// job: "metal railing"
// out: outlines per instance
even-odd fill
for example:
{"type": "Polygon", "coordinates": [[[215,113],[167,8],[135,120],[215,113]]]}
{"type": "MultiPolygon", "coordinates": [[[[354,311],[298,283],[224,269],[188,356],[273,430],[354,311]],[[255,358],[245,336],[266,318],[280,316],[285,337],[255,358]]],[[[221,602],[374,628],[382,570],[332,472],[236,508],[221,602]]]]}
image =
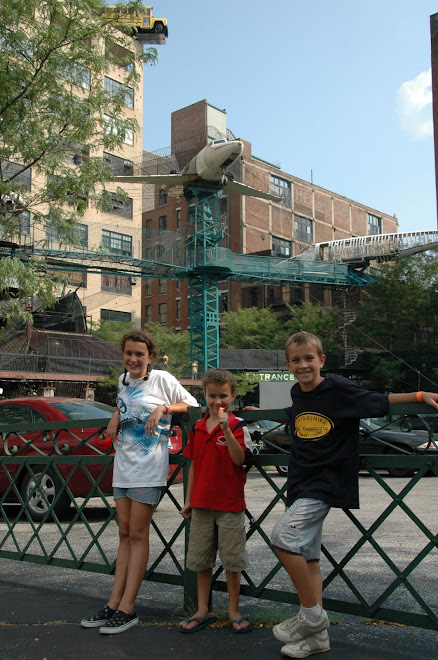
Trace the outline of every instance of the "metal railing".
{"type": "MultiPolygon", "coordinates": [[[[0,454],[0,557],[4,558],[107,574],[114,574],[117,533],[117,520],[109,486],[113,460],[112,447],[96,447],[103,430],[98,428],[87,436],[81,435],[81,422],[0,426],[2,443],[0,454]],[[35,500],[41,505],[39,520],[32,519],[30,511],[36,509],[35,500]],[[67,513],[60,504],[70,504],[67,513]],[[73,447],[80,443],[79,455],[73,447]]],[[[438,476],[438,456],[425,455],[374,455],[361,457],[361,470],[372,478],[373,496],[383,503],[377,516],[371,519],[366,507],[363,511],[332,510],[336,528],[342,528],[342,548],[338,538],[323,540],[322,570],[324,577],[324,607],[333,611],[438,630],[437,590],[429,587],[436,574],[433,558],[438,546],[438,537],[415,504],[415,489],[422,483],[436,490],[436,478],[423,480],[429,473],[438,476]],[[415,471],[414,476],[393,482],[380,471],[391,467],[408,467],[415,471]],[[379,559],[379,568],[374,578],[365,561],[370,550],[379,559]],[[400,515],[409,523],[410,551],[400,559],[400,550],[406,542],[406,524],[399,524],[400,515]],[[358,580],[356,575],[365,573],[366,579],[358,580]]],[[[269,533],[285,499],[286,483],[271,467],[287,465],[287,454],[256,454],[247,484],[258,483],[263,478],[263,503],[257,502],[247,487],[247,549],[251,560],[249,569],[242,573],[241,593],[246,596],[272,601],[297,604],[298,600],[275,552],[269,545],[269,533]]],[[[184,568],[189,526],[178,514],[183,504],[183,492],[173,485],[182,471],[187,472],[184,456],[171,454],[170,461],[176,467],[152,522],[155,538],[151,545],[150,563],[143,579],[184,587],[184,603],[187,608],[196,601],[196,574],[184,568]]],[[[285,421],[284,411],[250,411],[241,413],[248,421],[270,418],[280,423],[285,421]]],[[[430,413],[430,409],[423,404],[390,406],[390,415],[430,413]]],[[[221,565],[213,575],[213,591],[227,590],[221,565]]],[[[201,413],[193,408],[187,429],[201,413]]],[[[87,427],[98,427],[102,420],[87,420],[87,427]]]]}

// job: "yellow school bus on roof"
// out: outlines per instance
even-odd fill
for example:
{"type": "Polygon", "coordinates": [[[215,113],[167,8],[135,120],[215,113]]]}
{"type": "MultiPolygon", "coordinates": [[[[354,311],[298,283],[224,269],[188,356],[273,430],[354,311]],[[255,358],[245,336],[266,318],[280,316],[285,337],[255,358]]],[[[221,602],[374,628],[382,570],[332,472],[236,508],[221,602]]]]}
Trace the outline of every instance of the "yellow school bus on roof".
{"type": "Polygon", "coordinates": [[[125,25],[131,25],[135,27],[138,35],[145,34],[164,34],[167,38],[168,30],[167,19],[162,17],[154,17],[152,12],[153,6],[144,6],[142,12],[134,12],[130,13],[126,10],[118,9],[114,6],[106,6],[104,10],[106,15],[110,18],[113,18],[115,22],[125,25]]]}

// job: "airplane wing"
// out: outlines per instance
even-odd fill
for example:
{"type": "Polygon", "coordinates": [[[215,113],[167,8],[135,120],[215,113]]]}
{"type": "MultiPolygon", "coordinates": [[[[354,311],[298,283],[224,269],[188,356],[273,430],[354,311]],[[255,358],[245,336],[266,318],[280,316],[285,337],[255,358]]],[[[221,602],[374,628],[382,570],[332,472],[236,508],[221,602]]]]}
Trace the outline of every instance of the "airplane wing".
{"type": "Polygon", "coordinates": [[[115,176],[113,180],[117,183],[158,184],[169,186],[181,185],[185,186],[196,180],[198,178],[196,174],[169,174],[167,175],[150,175],[128,176],[115,176]]]}
{"type": "Polygon", "coordinates": [[[238,182],[236,181],[230,180],[223,188],[225,192],[234,192],[243,195],[251,196],[266,199],[277,202],[281,201],[281,197],[268,193],[259,190],[238,182]]]}

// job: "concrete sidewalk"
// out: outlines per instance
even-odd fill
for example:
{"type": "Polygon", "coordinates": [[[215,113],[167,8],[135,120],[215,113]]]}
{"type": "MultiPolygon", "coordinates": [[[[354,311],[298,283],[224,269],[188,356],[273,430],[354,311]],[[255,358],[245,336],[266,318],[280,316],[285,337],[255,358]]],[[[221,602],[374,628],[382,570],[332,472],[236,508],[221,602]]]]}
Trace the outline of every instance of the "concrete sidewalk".
{"type": "MultiPolygon", "coordinates": [[[[81,618],[99,609],[106,601],[112,581],[112,577],[0,559],[0,660],[103,660],[170,659],[207,660],[240,657],[251,660],[281,659],[281,644],[273,637],[270,625],[256,625],[252,633],[241,635],[232,633],[223,610],[217,611],[219,623],[194,634],[184,635],[178,632],[178,622],[184,617],[181,608],[182,588],[150,583],[142,585],[136,608],[142,623],[121,634],[110,636],[99,635],[98,629],[83,629],[78,625],[81,618]]],[[[331,613],[332,624],[330,628],[331,651],[320,657],[350,660],[436,660],[438,656],[438,632],[393,625],[374,625],[357,618],[331,613]]],[[[251,614],[254,621],[264,621],[273,615],[275,605],[259,603],[242,598],[242,611],[251,614]]],[[[281,604],[282,614],[275,616],[279,621],[294,613],[281,604]]]]}

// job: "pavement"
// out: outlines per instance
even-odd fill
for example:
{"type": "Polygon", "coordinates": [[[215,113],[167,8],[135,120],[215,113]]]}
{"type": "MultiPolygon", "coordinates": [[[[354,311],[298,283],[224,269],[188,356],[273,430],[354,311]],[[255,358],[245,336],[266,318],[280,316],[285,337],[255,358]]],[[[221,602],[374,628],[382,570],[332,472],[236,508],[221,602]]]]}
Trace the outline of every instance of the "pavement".
{"type": "MultiPolygon", "coordinates": [[[[255,624],[254,632],[242,635],[234,634],[228,624],[224,607],[226,597],[221,594],[223,601],[220,611],[212,609],[220,617],[217,623],[194,634],[180,634],[178,624],[184,617],[181,607],[182,588],[156,583],[143,583],[136,608],[140,618],[140,624],[121,634],[106,636],[100,635],[98,629],[82,629],[78,623],[83,617],[92,614],[105,604],[111,582],[111,577],[1,559],[0,564],[0,660],[80,660],[167,659],[202,660],[235,658],[240,656],[250,660],[282,659],[281,644],[272,636],[272,623],[296,614],[297,608],[290,609],[281,604],[281,615],[272,604],[248,602],[242,598],[241,607],[244,614],[249,613],[255,624]]],[[[438,632],[405,626],[383,624],[329,612],[332,624],[329,630],[331,649],[323,659],[368,660],[438,660],[438,632]]]]}

